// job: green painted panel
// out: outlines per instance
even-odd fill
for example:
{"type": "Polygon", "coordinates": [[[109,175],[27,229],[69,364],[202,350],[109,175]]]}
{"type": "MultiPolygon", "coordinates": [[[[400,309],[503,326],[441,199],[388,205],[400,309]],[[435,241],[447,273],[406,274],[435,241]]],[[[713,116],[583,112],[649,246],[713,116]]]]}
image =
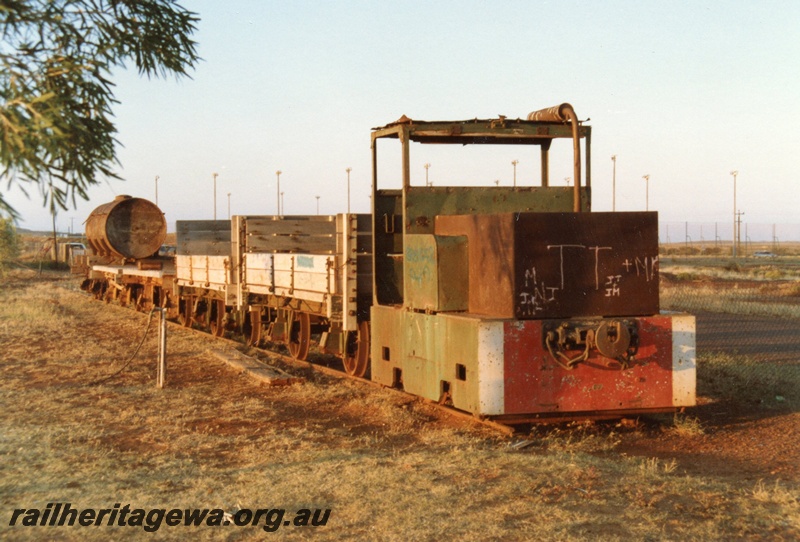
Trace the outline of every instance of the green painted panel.
{"type": "MultiPolygon", "coordinates": [[[[492,214],[515,212],[571,212],[573,207],[573,187],[427,187],[411,187],[407,189],[405,203],[406,208],[405,223],[405,230],[407,234],[433,233],[434,218],[440,215],[459,215],[492,214]]],[[[581,193],[582,209],[589,210],[590,189],[582,186],[581,193]]]]}
{"type": "Polygon", "coordinates": [[[466,237],[442,237],[421,234],[406,236],[404,261],[404,298],[406,307],[430,312],[467,310],[469,283],[466,237]]]}
{"type": "Polygon", "coordinates": [[[440,383],[441,370],[437,362],[441,348],[437,347],[443,337],[443,325],[436,316],[421,313],[405,312],[402,333],[405,344],[405,354],[403,373],[404,389],[409,392],[435,401],[439,399],[441,394],[440,383]]]}
{"type": "Polygon", "coordinates": [[[371,311],[371,368],[372,380],[386,386],[395,386],[395,369],[402,368],[402,361],[405,356],[402,335],[398,332],[402,327],[404,310],[392,307],[373,305],[371,311]]]}
{"type": "Polygon", "coordinates": [[[404,390],[436,402],[441,398],[444,387],[448,387],[453,406],[462,410],[475,413],[483,412],[480,395],[481,379],[487,378],[485,359],[483,368],[479,357],[480,353],[481,329],[499,322],[494,320],[465,315],[447,314],[428,314],[409,311],[402,308],[372,306],[372,355],[371,364],[373,380],[387,386],[396,386],[400,374],[404,390]]]}

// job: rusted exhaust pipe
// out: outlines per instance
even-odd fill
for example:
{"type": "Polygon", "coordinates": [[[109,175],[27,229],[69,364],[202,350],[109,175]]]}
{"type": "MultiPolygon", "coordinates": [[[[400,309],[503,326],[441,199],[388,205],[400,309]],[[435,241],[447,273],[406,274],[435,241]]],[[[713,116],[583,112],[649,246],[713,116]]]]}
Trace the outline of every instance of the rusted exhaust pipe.
{"type": "Polygon", "coordinates": [[[572,127],[574,162],[574,191],[573,212],[581,212],[580,195],[581,171],[580,142],[578,132],[578,118],[572,106],[568,103],[561,103],[563,104],[532,112],[528,115],[527,120],[534,121],[561,122],[570,122],[572,127]]]}

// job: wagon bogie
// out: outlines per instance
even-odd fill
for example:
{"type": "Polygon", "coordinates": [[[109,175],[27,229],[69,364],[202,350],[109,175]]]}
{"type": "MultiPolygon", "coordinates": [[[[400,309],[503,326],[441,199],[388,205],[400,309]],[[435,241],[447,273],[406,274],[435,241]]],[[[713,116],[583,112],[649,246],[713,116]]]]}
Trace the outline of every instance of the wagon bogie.
{"type": "MultiPolygon", "coordinates": [[[[286,345],[292,356],[298,359],[306,359],[312,344],[335,329],[357,331],[359,322],[367,314],[371,291],[369,252],[371,248],[369,222],[363,215],[332,215],[328,216],[235,216],[229,221],[179,221],[177,228],[176,284],[181,291],[193,292],[181,311],[185,323],[207,326],[214,335],[222,335],[227,328],[242,333],[250,345],[259,345],[267,342],[286,345]],[[212,301],[206,301],[202,292],[214,292],[212,301]]],[[[344,338],[338,351],[344,352],[344,338]]]]}

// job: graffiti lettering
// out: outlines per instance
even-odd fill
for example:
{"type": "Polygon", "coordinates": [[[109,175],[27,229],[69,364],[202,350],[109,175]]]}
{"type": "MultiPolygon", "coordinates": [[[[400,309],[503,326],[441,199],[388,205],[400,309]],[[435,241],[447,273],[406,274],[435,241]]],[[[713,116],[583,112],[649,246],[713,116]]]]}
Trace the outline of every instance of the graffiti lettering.
{"type": "Polygon", "coordinates": [[[607,281],[605,282],[606,290],[605,297],[620,297],[620,291],[619,284],[621,279],[621,275],[612,275],[607,277],[607,281]]]}

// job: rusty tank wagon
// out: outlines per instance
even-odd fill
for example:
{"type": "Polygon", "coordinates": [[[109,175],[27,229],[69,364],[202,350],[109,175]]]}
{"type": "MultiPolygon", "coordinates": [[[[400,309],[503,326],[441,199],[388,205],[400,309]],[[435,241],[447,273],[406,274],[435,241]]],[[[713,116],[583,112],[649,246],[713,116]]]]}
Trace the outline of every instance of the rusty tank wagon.
{"type": "Polygon", "coordinates": [[[131,305],[143,310],[149,310],[156,306],[169,306],[175,275],[173,258],[159,256],[159,251],[166,239],[167,227],[163,212],[153,203],[145,199],[122,195],[94,209],[86,221],[86,236],[91,254],[85,253],[73,264],[73,268],[85,269],[87,276],[81,287],[95,296],[108,302],[115,301],[124,306],[131,305]]]}
{"type": "Polygon", "coordinates": [[[95,255],[119,259],[137,260],[149,257],[156,254],[166,239],[167,225],[163,214],[159,208],[148,200],[121,195],[109,203],[101,205],[92,211],[86,222],[86,234],[87,240],[95,255]]]}
{"type": "MultiPolygon", "coordinates": [[[[550,419],[604,417],[672,411],[695,404],[695,320],[689,315],[659,311],[657,212],[591,212],[591,127],[580,121],[568,103],[515,119],[503,118],[456,121],[421,121],[404,118],[372,130],[372,213],[319,216],[235,216],[229,221],[179,221],[177,255],[157,268],[160,274],[143,275],[154,259],[116,251],[123,261],[93,265],[83,287],[97,297],[145,308],[160,305],[185,325],[204,328],[217,335],[237,335],[255,346],[267,342],[285,344],[293,357],[305,360],[312,345],[342,358],[345,371],[481,417],[511,423],[550,419]],[[539,153],[541,170],[539,186],[419,186],[411,184],[411,149],[425,145],[513,145],[539,153]],[[571,145],[574,186],[555,186],[550,183],[550,148],[558,140],[571,145]],[[399,148],[401,187],[387,189],[378,151],[389,144],[399,148]]],[[[99,234],[90,244],[98,258],[109,257],[103,250],[119,242],[99,234]]],[[[148,236],[162,215],[151,210],[153,224],[141,225],[136,235],[148,236]]]]}

